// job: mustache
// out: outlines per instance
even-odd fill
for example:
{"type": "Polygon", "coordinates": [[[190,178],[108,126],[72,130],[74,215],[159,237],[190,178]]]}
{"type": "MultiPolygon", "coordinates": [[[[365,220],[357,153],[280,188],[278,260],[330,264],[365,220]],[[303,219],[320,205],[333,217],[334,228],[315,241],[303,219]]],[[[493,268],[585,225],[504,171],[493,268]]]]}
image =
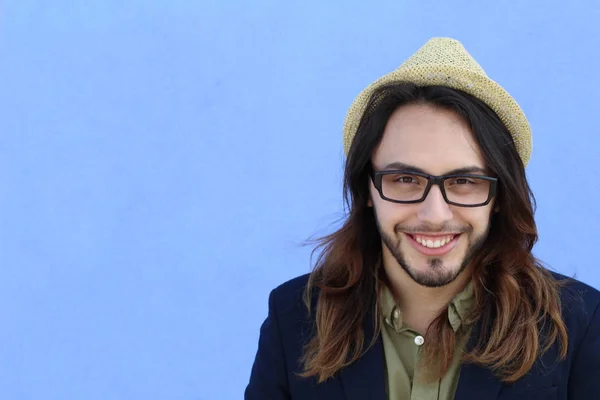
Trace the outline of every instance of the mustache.
{"type": "Polygon", "coordinates": [[[399,224],[394,226],[394,233],[400,233],[400,232],[409,234],[422,233],[442,234],[446,233],[450,234],[465,233],[469,232],[473,230],[473,228],[469,226],[461,226],[445,224],[440,226],[435,226],[426,224],[422,224],[417,226],[409,226],[399,224]]]}

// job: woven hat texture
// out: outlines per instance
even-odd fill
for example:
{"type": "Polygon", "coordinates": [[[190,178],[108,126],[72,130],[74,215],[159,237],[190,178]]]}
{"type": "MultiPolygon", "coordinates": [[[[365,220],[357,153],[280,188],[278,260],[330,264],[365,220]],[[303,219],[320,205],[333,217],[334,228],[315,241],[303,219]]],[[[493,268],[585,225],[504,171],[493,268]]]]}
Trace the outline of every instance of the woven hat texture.
{"type": "Polygon", "coordinates": [[[466,50],[459,41],[449,38],[432,38],[412,56],[392,72],[380,78],[368,86],[356,97],[348,111],[344,123],[343,136],[344,150],[347,154],[369,99],[375,89],[383,85],[396,82],[411,82],[421,86],[430,86],[439,85],[461,90],[470,94],[484,102],[491,108],[510,131],[523,164],[527,165],[531,155],[532,147],[532,138],[529,124],[523,112],[517,103],[506,90],[488,77],[482,68],[466,50]]]}

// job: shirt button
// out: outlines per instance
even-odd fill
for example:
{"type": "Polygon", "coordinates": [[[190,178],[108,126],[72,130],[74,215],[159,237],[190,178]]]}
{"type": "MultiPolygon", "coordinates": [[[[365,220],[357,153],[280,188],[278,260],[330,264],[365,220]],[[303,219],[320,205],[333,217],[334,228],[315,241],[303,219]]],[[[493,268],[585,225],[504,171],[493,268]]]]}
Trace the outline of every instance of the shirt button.
{"type": "Polygon", "coordinates": [[[420,346],[424,344],[424,339],[423,337],[419,335],[414,338],[414,341],[417,346],[420,346]]]}
{"type": "Polygon", "coordinates": [[[394,319],[398,319],[400,314],[399,310],[397,308],[395,311],[394,309],[393,315],[394,319]]]}

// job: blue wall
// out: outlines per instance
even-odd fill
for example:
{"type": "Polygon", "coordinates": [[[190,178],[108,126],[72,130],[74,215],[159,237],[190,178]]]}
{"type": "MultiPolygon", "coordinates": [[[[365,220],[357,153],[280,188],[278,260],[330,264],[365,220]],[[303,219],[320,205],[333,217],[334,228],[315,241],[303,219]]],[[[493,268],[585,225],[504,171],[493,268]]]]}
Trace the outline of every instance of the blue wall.
{"type": "Polygon", "coordinates": [[[364,85],[395,68],[433,35],[459,38],[491,76],[515,96],[531,121],[535,149],[527,172],[537,197],[540,240],[534,252],[553,268],[600,287],[598,227],[600,183],[598,110],[600,102],[600,6],[597,1],[376,1],[188,1],[103,0],[35,2],[30,0],[6,0],[2,11],[0,183],[0,395],[1,399],[190,399],[201,400],[240,399],[248,379],[271,287],[310,270],[310,247],[299,246],[308,237],[330,232],[342,215],[341,176],[343,161],[341,129],[347,107],[364,85]]]}

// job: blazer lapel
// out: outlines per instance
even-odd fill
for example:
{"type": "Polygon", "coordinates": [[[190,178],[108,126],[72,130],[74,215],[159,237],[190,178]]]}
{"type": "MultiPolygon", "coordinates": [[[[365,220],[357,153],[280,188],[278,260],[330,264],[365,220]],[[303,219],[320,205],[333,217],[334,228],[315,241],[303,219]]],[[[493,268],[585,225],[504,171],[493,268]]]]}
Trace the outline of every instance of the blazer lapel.
{"type": "MultiPolygon", "coordinates": [[[[455,396],[455,400],[468,400],[472,399],[485,400],[496,400],[503,384],[498,378],[496,378],[491,370],[474,364],[464,364],[461,368],[457,390],[455,396]]],[[[473,328],[467,347],[468,349],[472,349],[475,345],[481,330],[480,324],[476,324],[473,328]]]]}
{"type": "MultiPolygon", "coordinates": [[[[386,396],[385,363],[381,335],[379,335],[374,345],[360,358],[350,365],[340,371],[340,379],[345,395],[346,400],[362,400],[366,399],[375,400],[386,400],[386,396]]],[[[370,344],[373,337],[374,331],[372,317],[372,313],[368,313],[364,326],[365,332],[365,347],[370,344]]]]}
{"type": "Polygon", "coordinates": [[[502,385],[501,381],[494,377],[492,372],[489,370],[473,364],[464,364],[461,369],[455,400],[468,400],[472,399],[485,400],[496,400],[502,385]]]}

